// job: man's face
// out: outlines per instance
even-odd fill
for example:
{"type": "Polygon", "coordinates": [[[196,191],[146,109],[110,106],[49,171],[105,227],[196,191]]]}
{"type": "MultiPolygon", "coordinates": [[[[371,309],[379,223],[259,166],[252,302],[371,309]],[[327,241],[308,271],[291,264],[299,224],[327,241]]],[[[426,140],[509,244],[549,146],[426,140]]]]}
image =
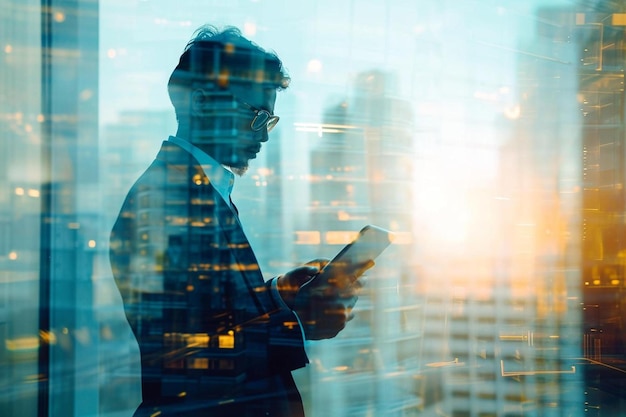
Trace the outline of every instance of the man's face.
{"type": "MultiPolygon", "coordinates": [[[[276,98],[276,90],[247,85],[249,86],[231,86],[228,92],[236,98],[237,112],[230,110],[223,116],[213,113],[209,116],[197,115],[193,117],[191,140],[194,145],[202,149],[221,164],[230,167],[236,174],[241,175],[246,172],[250,159],[255,159],[261,148],[262,144],[268,140],[268,133],[266,128],[256,131],[252,130],[251,123],[256,115],[255,111],[240,102],[246,103],[254,109],[265,110],[273,115],[276,98]]],[[[206,100],[212,100],[211,96],[207,95],[206,100]]]]}

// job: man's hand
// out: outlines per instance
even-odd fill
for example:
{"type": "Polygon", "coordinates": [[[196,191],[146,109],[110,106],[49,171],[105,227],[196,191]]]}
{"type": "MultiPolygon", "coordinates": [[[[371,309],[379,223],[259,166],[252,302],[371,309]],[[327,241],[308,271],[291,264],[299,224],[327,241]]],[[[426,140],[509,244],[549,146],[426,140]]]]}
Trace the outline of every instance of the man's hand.
{"type": "MultiPolygon", "coordinates": [[[[325,259],[317,259],[291,271],[280,277],[278,281],[278,288],[286,304],[296,312],[304,328],[306,338],[310,340],[317,340],[331,338],[337,335],[354,316],[351,311],[358,298],[358,292],[362,285],[361,280],[356,276],[350,276],[340,280],[349,285],[336,286],[329,282],[319,271],[329,262],[325,259]]],[[[374,265],[370,260],[359,269],[359,276],[374,265]]]]}
{"type": "Polygon", "coordinates": [[[279,277],[277,283],[277,287],[282,299],[287,305],[287,306],[293,310],[297,293],[302,286],[307,282],[311,280],[314,276],[318,274],[321,268],[311,261],[304,266],[299,267],[292,270],[279,277]]]}

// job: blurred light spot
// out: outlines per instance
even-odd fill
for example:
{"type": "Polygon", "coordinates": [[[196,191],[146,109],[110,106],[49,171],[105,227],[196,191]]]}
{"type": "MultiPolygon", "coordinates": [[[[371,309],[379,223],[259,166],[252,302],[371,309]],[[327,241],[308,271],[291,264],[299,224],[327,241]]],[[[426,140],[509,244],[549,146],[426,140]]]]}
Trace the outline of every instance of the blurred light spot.
{"type": "Polygon", "coordinates": [[[80,99],[84,101],[86,101],[93,97],[93,91],[90,89],[86,89],[80,92],[80,99]]]}
{"type": "Polygon", "coordinates": [[[30,189],[28,190],[28,194],[31,198],[32,197],[36,198],[40,196],[40,191],[36,189],[30,189]]]}
{"type": "Polygon", "coordinates": [[[26,124],[24,127],[24,129],[27,133],[31,133],[32,131],[33,130],[31,125],[30,124],[26,124]]]}
{"type": "Polygon", "coordinates": [[[7,339],[5,342],[5,346],[7,350],[14,351],[24,351],[35,350],[39,348],[39,339],[33,335],[28,337],[22,337],[14,339],[7,339]]]}
{"type": "Polygon", "coordinates": [[[620,280],[616,279],[613,279],[611,282],[612,285],[618,285],[620,284],[620,280]]]}
{"type": "Polygon", "coordinates": [[[8,54],[12,53],[13,49],[12,45],[8,44],[7,44],[4,49],[4,52],[8,54]]]}
{"type": "Polygon", "coordinates": [[[89,240],[88,242],[88,246],[91,248],[95,248],[96,246],[96,241],[94,240],[89,240]]]}
{"type": "Polygon", "coordinates": [[[308,62],[307,67],[307,71],[312,73],[316,73],[321,71],[322,69],[322,62],[317,59],[313,59],[308,62]]]}
{"type": "Polygon", "coordinates": [[[408,245],[413,243],[413,238],[411,233],[409,232],[394,232],[394,233],[390,235],[390,239],[394,244],[399,245],[408,245]]]}
{"type": "Polygon", "coordinates": [[[245,22],[244,25],[243,30],[245,35],[250,36],[254,36],[257,32],[257,26],[255,23],[251,22],[245,22]]]}
{"type": "Polygon", "coordinates": [[[89,328],[85,327],[81,327],[83,328],[77,329],[76,330],[75,329],[74,336],[78,342],[79,341],[82,345],[88,345],[92,342],[89,328]]]}
{"type": "Polygon", "coordinates": [[[9,253],[8,258],[11,260],[15,260],[19,257],[18,256],[17,252],[13,251],[9,253]]]}
{"type": "Polygon", "coordinates": [[[296,239],[295,244],[300,244],[319,245],[321,242],[321,236],[319,231],[295,231],[296,239]]]}
{"type": "Polygon", "coordinates": [[[15,190],[15,194],[20,196],[24,195],[25,191],[24,188],[20,187],[17,187],[15,190]]]}
{"type": "Polygon", "coordinates": [[[114,336],[113,332],[110,326],[106,325],[102,327],[101,332],[101,337],[105,340],[112,340],[114,336]]]}
{"type": "Polygon", "coordinates": [[[37,121],[41,123],[45,121],[45,116],[43,114],[39,114],[37,117],[37,121]]]}
{"type": "Polygon", "coordinates": [[[234,336],[230,334],[228,335],[219,335],[218,340],[218,344],[220,349],[233,349],[235,344],[234,343],[234,336]]]}
{"type": "Polygon", "coordinates": [[[115,49],[109,49],[107,52],[107,56],[112,59],[116,57],[117,53],[115,49]]]}
{"type": "Polygon", "coordinates": [[[509,119],[514,120],[519,118],[521,114],[521,108],[519,104],[513,106],[507,107],[503,110],[504,115],[509,119]]]}
{"type": "Polygon", "coordinates": [[[593,284],[596,285],[600,285],[601,281],[598,279],[594,280],[593,279],[593,284]]]}
{"type": "Polygon", "coordinates": [[[56,336],[53,332],[49,331],[40,330],[39,335],[41,340],[50,345],[56,344],[57,338],[56,340],[56,336]]]}
{"type": "Polygon", "coordinates": [[[337,212],[337,217],[339,221],[347,221],[351,219],[351,217],[349,213],[345,211],[341,210],[337,212]]]}
{"type": "Polygon", "coordinates": [[[66,226],[70,229],[78,229],[80,228],[80,224],[77,222],[71,222],[66,226]]]}
{"type": "Polygon", "coordinates": [[[325,240],[327,244],[347,244],[352,242],[357,236],[358,232],[352,231],[328,231],[325,235],[325,240]]]}
{"type": "Polygon", "coordinates": [[[65,21],[65,14],[61,12],[56,12],[53,17],[56,22],[60,23],[65,21]]]}

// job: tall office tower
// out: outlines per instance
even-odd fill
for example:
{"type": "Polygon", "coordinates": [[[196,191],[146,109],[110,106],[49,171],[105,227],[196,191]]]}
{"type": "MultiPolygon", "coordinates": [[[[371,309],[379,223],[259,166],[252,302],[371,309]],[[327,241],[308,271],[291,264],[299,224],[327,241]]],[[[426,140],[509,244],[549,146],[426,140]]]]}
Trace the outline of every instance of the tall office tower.
{"type": "Polygon", "coordinates": [[[92,345],[76,335],[80,334],[97,343],[98,333],[92,332],[91,295],[91,258],[93,250],[89,243],[94,239],[96,226],[97,192],[98,2],[42,2],[8,2],[0,13],[2,74],[0,88],[1,175],[2,190],[11,190],[0,198],[10,211],[4,212],[3,227],[7,251],[0,254],[2,273],[11,278],[2,282],[3,300],[0,304],[1,374],[10,376],[11,386],[5,386],[3,381],[0,415],[44,415],[51,410],[63,415],[83,415],[96,413],[98,387],[84,383],[95,356],[92,345]]]}
{"type": "Polygon", "coordinates": [[[28,381],[29,376],[38,374],[39,303],[36,296],[39,285],[39,236],[41,157],[40,121],[41,109],[41,65],[40,32],[31,28],[39,26],[40,14],[36,7],[31,8],[28,2],[0,7],[0,117],[0,414],[8,416],[19,416],[32,417],[37,415],[38,384],[28,381]]]}
{"type": "Polygon", "coordinates": [[[366,289],[360,297],[355,311],[357,316],[338,337],[323,344],[311,346],[312,372],[310,399],[316,406],[310,411],[320,416],[339,413],[343,415],[398,415],[416,410],[420,400],[416,388],[417,354],[420,344],[420,311],[415,289],[416,276],[412,268],[410,238],[412,234],[412,202],[413,152],[412,148],[413,118],[410,103],[394,94],[394,76],[375,70],[358,74],[350,97],[325,112],[316,142],[310,153],[310,200],[308,234],[302,236],[298,248],[303,255],[314,253],[330,257],[350,241],[363,226],[370,222],[398,233],[396,243],[377,260],[375,268],[369,272],[366,289]]]}
{"type": "Polygon", "coordinates": [[[583,309],[583,353],[588,363],[585,375],[589,407],[617,412],[626,401],[626,369],[625,332],[626,306],[625,263],[626,247],[625,226],[626,210],[624,184],[626,169],[624,109],[624,70],[626,66],[625,44],[626,24],[626,3],[621,2],[599,3],[592,7],[581,8],[570,28],[576,35],[580,57],[578,69],[579,86],[578,103],[581,119],[582,147],[578,158],[582,160],[581,256],[583,309]]]}
{"type": "Polygon", "coordinates": [[[97,1],[52,1],[41,7],[42,33],[42,162],[43,169],[41,197],[42,201],[40,287],[40,334],[50,334],[48,340],[42,339],[40,349],[40,373],[46,381],[40,392],[40,413],[47,410],[66,415],[85,415],[97,413],[99,402],[99,387],[93,383],[92,371],[97,368],[99,334],[94,307],[93,254],[103,248],[98,243],[98,222],[100,207],[98,160],[98,97],[99,15],[97,1]]]}
{"type": "MultiPolygon", "coordinates": [[[[577,394],[564,375],[551,377],[559,386],[560,398],[552,394],[555,403],[565,403],[578,414],[595,415],[617,415],[626,398],[624,394],[626,365],[624,353],[624,319],[626,315],[624,300],[624,255],[626,246],[624,236],[625,197],[623,192],[625,167],[624,144],[624,37],[626,25],[626,5],[622,2],[586,2],[569,9],[540,9],[538,13],[538,30],[535,44],[545,46],[539,56],[555,58],[550,60],[525,59],[521,65],[527,96],[527,107],[537,109],[526,119],[526,152],[532,160],[528,164],[533,167],[536,200],[551,201],[544,209],[553,216],[543,215],[552,233],[562,228],[554,247],[561,255],[563,268],[561,285],[556,279],[545,280],[543,303],[538,305],[537,324],[557,336],[558,358],[549,358],[564,371],[574,362],[576,374],[570,378],[584,386],[584,392],[577,394]]],[[[545,353],[537,358],[545,360],[545,353]]]]}

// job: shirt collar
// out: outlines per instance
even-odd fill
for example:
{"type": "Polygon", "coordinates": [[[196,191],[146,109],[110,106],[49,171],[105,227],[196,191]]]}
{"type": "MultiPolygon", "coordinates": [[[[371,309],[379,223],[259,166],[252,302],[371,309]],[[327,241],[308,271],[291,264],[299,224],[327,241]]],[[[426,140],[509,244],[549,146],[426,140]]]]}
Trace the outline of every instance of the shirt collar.
{"type": "Polygon", "coordinates": [[[168,141],[169,141],[179,146],[191,154],[199,163],[213,186],[227,203],[230,201],[230,195],[232,191],[234,183],[234,174],[224,166],[220,164],[213,158],[205,152],[188,141],[174,136],[169,136],[168,141]]]}

